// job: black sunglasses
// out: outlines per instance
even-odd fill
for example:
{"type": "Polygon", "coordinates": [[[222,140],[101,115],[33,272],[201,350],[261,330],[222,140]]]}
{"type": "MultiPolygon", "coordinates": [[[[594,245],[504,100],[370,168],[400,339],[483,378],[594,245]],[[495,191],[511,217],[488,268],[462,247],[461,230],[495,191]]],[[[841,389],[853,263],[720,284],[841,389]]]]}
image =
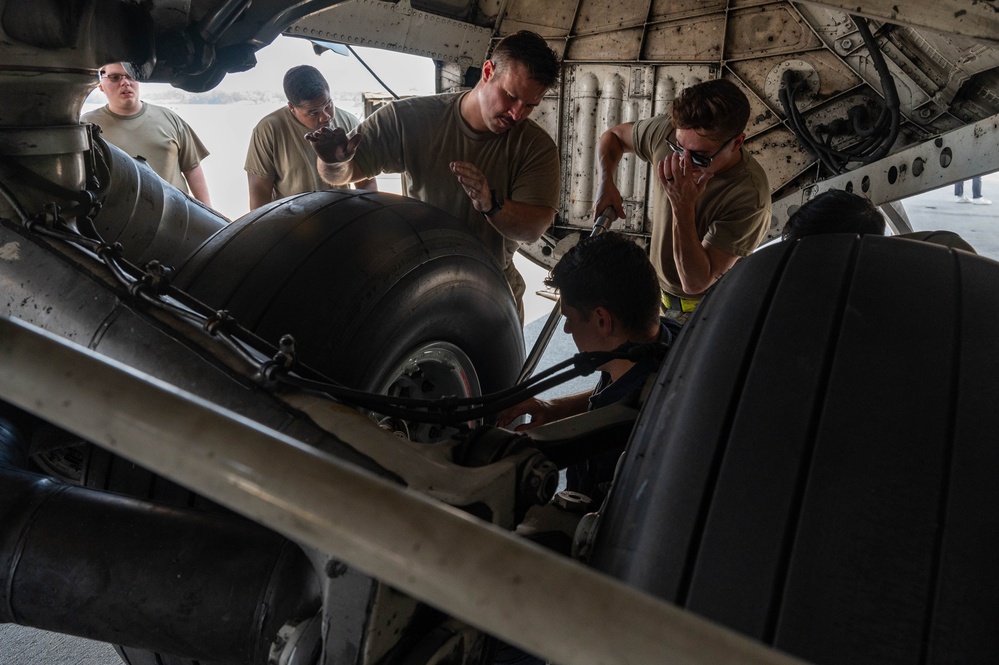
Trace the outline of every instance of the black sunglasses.
{"type": "MultiPolygon", "coordinates": [[[[724,150],[740,134],[736,134],[726,141],[714,154],[706,157],[697,152],[689,151],[691,161],[694,165],[702,168],[706,168],[710,166],[714,158],[724,150]]],[[[687,151],[686,149],[676,145],[667,139],[665,141],[671,149],[682,157],[687,151]]]]}

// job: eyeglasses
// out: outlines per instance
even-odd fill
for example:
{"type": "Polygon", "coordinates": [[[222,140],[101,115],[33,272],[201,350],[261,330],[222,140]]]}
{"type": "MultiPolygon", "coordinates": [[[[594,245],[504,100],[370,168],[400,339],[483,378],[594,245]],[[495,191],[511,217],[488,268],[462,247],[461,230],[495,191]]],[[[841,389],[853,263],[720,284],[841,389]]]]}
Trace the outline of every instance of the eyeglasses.
{"type": "MultiPolygon", "coordinates": [[[[710,166],[714,158],[718,156],[739,134],[736,134],[729,139],[713,154],[706,157],[697,152],[690,151],[690,160],[694,165],[702,168],[706,168],[710,166]]],[[[671,149],[682,157],[687,151],[686,149],[676,145],[667,139],[665,141],[671,149]]]]}
{"type": "Polygon", "coordinates": [[[109,74],[102,71],[101,70],[100,75],[102,79],[109,80],[114,83],[120,83],[124,79],[135,83],[135,78],[134,78],[127,74],[123,74],[113,73],[109,74]]]}

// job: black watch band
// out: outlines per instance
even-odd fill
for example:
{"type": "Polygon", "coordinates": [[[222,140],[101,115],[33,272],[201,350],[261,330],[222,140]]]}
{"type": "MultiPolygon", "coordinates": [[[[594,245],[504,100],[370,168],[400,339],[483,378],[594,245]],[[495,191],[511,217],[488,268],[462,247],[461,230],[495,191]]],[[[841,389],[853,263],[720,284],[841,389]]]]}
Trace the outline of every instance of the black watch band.
{"type": "Polygon", "coordinates": [[[495,189],[492,189],[491,192],[492,202],[492,206],[489,210],[481,213],[488,217],[493,215],[500,211],[503,207],[504,203],[503,199],[497,196],[497,193],[495,189]]]}

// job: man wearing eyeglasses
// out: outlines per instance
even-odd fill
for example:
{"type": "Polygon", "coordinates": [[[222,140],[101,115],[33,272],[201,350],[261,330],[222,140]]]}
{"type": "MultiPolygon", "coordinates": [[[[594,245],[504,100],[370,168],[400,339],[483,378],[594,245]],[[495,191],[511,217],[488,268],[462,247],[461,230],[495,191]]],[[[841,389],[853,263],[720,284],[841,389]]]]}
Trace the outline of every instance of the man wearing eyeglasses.
{"type": "Polygon", "coordinates": [[[209,188],[200,162],[210,153],[192,128],[178,115],[169,109],[140,101],[140,87],[134,76],[120,63],[110,63],[101,68],[99,88],[107,98],[107,105],[83,115],[81,121],[100,125],[104,139],[134,157],[141,157],[162,179],[207,205],[211,205],[209,188]]]}
{"type": "MultiPolygon", "coordinates": [[[[325,127],[338,127],[349,133],[358,126],[359,120],[352,114],[334,105],[328,83],[320,71],[310,65],[301,65],[289,69],[284,76],[283,86],[288,105],[269,114],[260,120],[253,130],[244,166],[248,180],[250,210],[255,209],[269,202],[300,193],[326,189],[331,187],[320,178],[313,149],[304,136],[325,127]]],[[[377,190],[377,183],[372,177],[355,183],[358,189],[377,190]]]]}
{"type": "Polygon", "coordinates": [[[598,144],[599,183],[594,209],[595,217],[611,205],[620,219],[625,217],[622,196],[614,180],[616,167],[627,152],[655,165],[659,187],[654,188],[650,257],[658,275],[663,293],[664,315],[682,322],[687,319],[701,297],[738,259],[749,255],[760,244],[771,219],[771,193],[767,175],[759,164],[743,147],[750,109],[747,97],[734,83],[722,78],[687,87],[676,97],[669,114],[616,126],[603,133],[598,144]]]}

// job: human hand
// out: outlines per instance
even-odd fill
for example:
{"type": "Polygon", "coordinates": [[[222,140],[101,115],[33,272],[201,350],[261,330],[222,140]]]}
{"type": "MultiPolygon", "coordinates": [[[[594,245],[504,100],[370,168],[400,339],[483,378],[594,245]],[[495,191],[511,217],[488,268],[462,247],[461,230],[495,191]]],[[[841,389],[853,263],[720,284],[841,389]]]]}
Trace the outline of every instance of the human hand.
{"type": "Polygon", "coordinates": [[[602,180],[599,182],[593,208],[593,220],[595,221],[608,207],[612,207],[614,211],[614,219],[622,219],[626,216],[623,207],[623,200],[619,190],[614,182],[610,180],[602,180]]]}
{"type": "Polygon", "coordinates": [[[493,208],[492,195],[488,181],[482,171],[472,163],[456,161],[450,163],[450,169],[471,200],[474,209],[479,212],[485,212],[493,208]]]}
{"type": "Polygon", "coordinates": [[[304,136],[310,143],[317,155],[323,162],[331,164],[351,161],[357,149],[363,139],[363,135],[359,133],[348,139],[345,130],[338,128],[323,127],[315,131],[309,133],[304,136]]]}
{"type": "Polygon", "coordinates": [[[530,415],[531,421],[516,426],[515,431],[526,431],[540,426],[556,419],[552,417],[552,405],[548,402],[534,398],[530,398],[499,413],[497,417],[497,426],[504,427],[524,415],[530,415]]]}
{"type": "Polygon", "coordinates": [[[695,166],[690,160],[689,155],[685,154],[681,157],[679,153],[675,152],[657,163],[657,173],[658,179],[673,207],[693,206],[704,190],[708,182],[715,174],[695,166]]]}

